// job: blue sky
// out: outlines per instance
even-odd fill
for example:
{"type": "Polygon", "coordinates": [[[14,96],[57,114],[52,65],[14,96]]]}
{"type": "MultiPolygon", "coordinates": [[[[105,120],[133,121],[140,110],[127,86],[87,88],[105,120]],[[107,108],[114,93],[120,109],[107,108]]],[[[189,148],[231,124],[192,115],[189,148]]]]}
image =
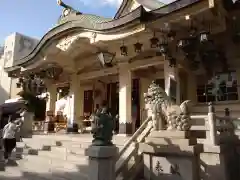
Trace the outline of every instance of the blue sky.
{"type": "MultiPolygon", "coordinates": [[[[41,37],[55,25],[62,11],[62,7],[57,5],[57,0],[0,0],[1,13],[0,20],[0,45],[3,45],[5,37],[9,35],[14,32],[18,32],[22,34],[41,39],[41,37]]],[[[106,17],[113,17],[119,6],[122,0],[62,0],[67,4],[84,13],[94,14],[106,17]]],[[[174,0],[158,0],[167,3],[174,0]]]]}
{"type": "MultiPolygon", "coordinates": [[[[56,24],[58,18],[61,14],[62,8],[58,6],[56,0],[1,0],[0,3],[1,8],[0,25],[1,23],[0,30],[0,44],[4,44],[4,38],[14,32],[18,32],[32,37],[40,38],[51,28],[56,24]]],[[[84,13],[88,13],[95,14],[103,16],[110,17],[114,16],[120,1],[116,0],[64,0],[65,3],[70,5],[76,9],[84,13]]]]}

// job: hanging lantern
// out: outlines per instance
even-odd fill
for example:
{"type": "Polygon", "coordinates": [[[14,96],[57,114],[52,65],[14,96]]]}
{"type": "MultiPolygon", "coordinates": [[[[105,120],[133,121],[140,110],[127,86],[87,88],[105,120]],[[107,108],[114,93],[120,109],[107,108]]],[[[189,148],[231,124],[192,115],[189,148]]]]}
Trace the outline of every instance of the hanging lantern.
{"type": "Polygon", "coordinates": [[[179,43],[178,41],[177,47],[181,49],[183,52],[188,54],[189,53],[196,52],[198,46],[197,46],[199,42],[198,38],[197,38],[194,36],[190,36],[190,37],[179,40],[179,43]]]}
{"type": "Polygon", "coordinates": [[[142,48],[143,44],[142,44],[138,42],[134,44],[134,48],[136,53],[140,53],[142,50],[142,48]]]}
{"type": "Polygon", "coordinates": [[[176,32],[172,30],[171,29],[167,35],[168,39],[169,38],[172,42],[176,36],[176,32]]]}
{"type": "Polygon", "coordinates": [[[200,43],[204,43],[209,41],[209,35],[210,33],[206,31],[204,31],[200,33],[200,40],[199,38],[200,42],[200,43]]]}
{"type": "Polygon", "coordinates": [[[167,55],[168,51],[168,44],[166,43],[163,43],[159,44],[159,52],[163,55],[167,55]]]}
{"type": "Polygon", "coordinates": [[[101,63],[103,66],[111,67],[112,66],[112,62],[114,58],[115,55],[111,53],[107,52],[100,52],[97,57],[98,57],[98,59],[101,63]]]}
{"type": "Polygon", "coordinates": [[[47,69],[46,68],[46,73],[47,77],[53,79],[57,79],[62,72],[62,68],[54,66],[51,67],[47,69]]]}
{"type": "Polygon", "coordinates": [[[188,47],[189,43],[188,39],[181,39],[180,41],[179,39],[178,46],[177,44],[178,48],[184,49],[187,45],[188,47]]]}
{"type": "Polygon", "coordinates": [[[157,48],[158,47],[159,39],[158,38],[154,36],[154,37],[150,39],[150,42],[151,46],[150,44],[151,48],[157,48]]]}
{"type": "Polygon", "coordinates": [[[127,46],[124,45],[120,47],[121,55],[123,56],[127,56],[128,54],[128,50],[127,46]]]}
{"type": "Polygon", "coordinates": [[[169,66],[172,67],[176,67],[176,58],[172,57],[170,57],[168,58],[169,64],[169,66]]]}

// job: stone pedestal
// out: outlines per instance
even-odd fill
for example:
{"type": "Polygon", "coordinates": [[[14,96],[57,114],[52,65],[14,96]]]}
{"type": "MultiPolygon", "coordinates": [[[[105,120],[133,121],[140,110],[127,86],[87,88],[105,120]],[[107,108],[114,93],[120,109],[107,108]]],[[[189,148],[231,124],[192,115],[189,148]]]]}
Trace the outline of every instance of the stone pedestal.
{"type": "Polygon", "coordinates": [[[20,134],[22,138],[31,138],[32,136],[32,127],[34,119],[34,113],[30,112],[26,112],[24,116],[24,121],[20,131],[20,134]]]}
{"type": "Polygon", "coordinates": [[[67,133],[76,134],[78,133],[78,128],[79,130],[78,124],[74,122],[73,124],[72,124],[67,127],[67,132],[66,130],[67,133]]]}
{"type": "Polygon", "coordinates": [[[114,180],[116,179],[115,170],[116,159],[118,152],[118,148],[115,146],[91,146],[85,151],[85,155],[89,156],[89,169],[88,167],[89,175],[89,180],[114,180]]]}
{"type": "Polygon", "coordinates": [[[240,171],[239,173],[240,165],[240,155],[238,151],[239,147],[239,145],[235,144],[227,143],[229,144],[222,144],[219,146],[210,145],[206,144],[204,146],[204,150],[200,155],[201,176],[201,180],[239,180],[240,178],[240,171]]]}
{"type": "Polygon", "coordinates": [[[181,131],[166,131],[154,131],[150,134],[145,143],[141,143],[139,147],[140,151],[144,153],[143,157],[144,161],[144,176],[146,180],[153,180],[157,179],[166,180],[199,180],[200,176],[199,156],[203,149],[203,146],[197,143],[196,139],[190,138],[190,133],[181,131]]]}
{"type": "Polygon", "coordinates": [[[44,125],[44,132],[45,134],[50,133],[56,132],[54,130],[55,126],[54,122],[50,121],[49,122],[45,122],[44,125]]]}

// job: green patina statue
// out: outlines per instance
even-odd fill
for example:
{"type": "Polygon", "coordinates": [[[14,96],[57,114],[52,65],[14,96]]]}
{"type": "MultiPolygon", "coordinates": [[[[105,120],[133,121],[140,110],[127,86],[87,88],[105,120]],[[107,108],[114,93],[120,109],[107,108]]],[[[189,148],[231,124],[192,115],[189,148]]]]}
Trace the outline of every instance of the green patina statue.
{"type": "Polygon", "coordinates": [[[112,140],[113,135],[114,121],[111,115],[104,109],[100,112],[98,112],[94,115],[92,117],[94,121],[95,126],[94,126],[92,131],[93,135],[93,138],[92,145],[99,146],[109,146],[113,145],[112,140]]]}

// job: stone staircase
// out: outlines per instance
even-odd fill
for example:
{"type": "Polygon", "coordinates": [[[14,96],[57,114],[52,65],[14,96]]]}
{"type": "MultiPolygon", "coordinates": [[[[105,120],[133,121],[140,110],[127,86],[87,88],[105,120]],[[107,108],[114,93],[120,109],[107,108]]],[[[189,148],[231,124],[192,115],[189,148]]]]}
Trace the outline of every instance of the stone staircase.
{"type": "MultiPolygon", "coordinates": [[[[52,179],[61,180],[88,179],[88,158],[84,154],[85,149],[91,144],[92,136],[86,134],[72,135],[51,134],[53,135],[34,135],[32,139],[24,139],[24,142],[18,143],[18,147],[14,155],[17,158],[23,155],[23,159],[17,159],[17,166],[7,166],[5,172],[0,172],[0,179],[6,180],[17,179],[27,180],[34,179],[45,180],[52,179]]],[[[139,144],[144,143],[146,138],[151,133],[153,128],[151,118],[148,118],[142,123],[141,127],[137,130],[133,136],[129,138],[120,136],[114,136],[113,142],[118,147],[120,152],[116,166],[116,174],[117,180],[130,180],[141,179],[144,166],[142,153],[139,149],[139,144]]],[[[195,144],[196,142],[202,144],[206,145],[210,143],[208,115],[202,112],[195,112],[192,116],[192,127],[190,133],[190,138],[195,138],[194,142],[190,141],[188,142],[195,144]]],[[[222,118],[217,115],[216,120],[218,121],[222,118]]],[[[159,142],[158,143],[163,144],[166,142],[159,142]]],[[[229,120],[230,119],[226,119],[222,121],[229,120]]]]}
{"type": "MultiPolygon", "coordinates": [[[[72,180],[76,179],[81,180],[87,180],[88,168],[88,158],[84,154],[85,149],[91,144],[92,136],[87,134],[81,134],[77,135],[35,135],[30,139],[24,139],[24,142],[19,142],[17,146],[16,150],[13,154],[13,157],[16,162],[9,163],[6,167],[5,172],[0,172],[0,180],[12,180],[16,179],[25,180],[30,180],[34,179],[38,180],[46,180],[50,179],[63,180],[72,180]]],[[[113,141],[120,150],[128,139],[127,137],[118,136],[114,136],[113,141]]]]}

